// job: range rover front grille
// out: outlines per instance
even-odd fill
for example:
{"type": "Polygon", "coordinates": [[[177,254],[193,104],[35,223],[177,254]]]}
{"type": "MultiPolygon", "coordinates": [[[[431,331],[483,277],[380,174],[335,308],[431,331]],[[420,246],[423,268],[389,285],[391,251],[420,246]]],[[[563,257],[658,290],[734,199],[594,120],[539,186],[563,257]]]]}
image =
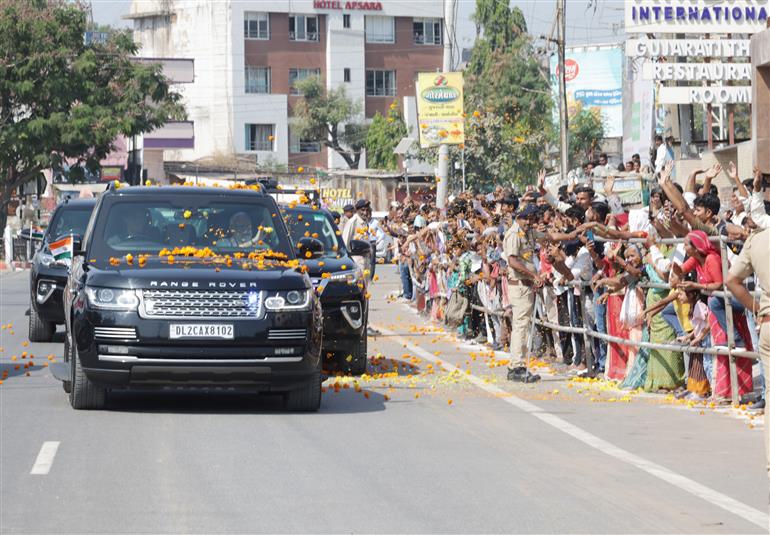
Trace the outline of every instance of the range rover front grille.
{"type": "Polygon", "coordinates": [[[212,319],[216,318],[243,319],[250,319],[260,317],[262,309],[262,291],[179,290],[152,289],[141,291],[140,316],[148,318],[201,318],[212,319]]]}

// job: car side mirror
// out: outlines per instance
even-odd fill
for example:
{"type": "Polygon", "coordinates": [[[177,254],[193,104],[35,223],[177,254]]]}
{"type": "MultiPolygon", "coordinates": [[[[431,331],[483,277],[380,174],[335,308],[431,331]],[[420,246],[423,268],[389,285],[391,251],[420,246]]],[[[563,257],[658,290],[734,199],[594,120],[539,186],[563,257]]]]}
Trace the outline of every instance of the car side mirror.
{"type": "MultiPolygon", "coordinates": [[[[78,235],[72,235],[72,257],[79,256],[85,256],[85,250],[83,250],[83,245],[82,236],[78,235]]],[[[64,236],[58,239],[63,239],[69,236],[64,236]]]]}
{"type": "Polygon", "coordinates": [[[351,240],[348,252],[353,256],[370,256],[372,253],[372,248],[370,243],[366,241],[354,239],[351,240]]]}
{"type": "Polygon", "coordinates": [[[297,248],[297,254],[300,260],[320,258],[324,253],[324,247],[323,243],[316,239],[307,237],[303,237],[299,241],[297,248]]]}

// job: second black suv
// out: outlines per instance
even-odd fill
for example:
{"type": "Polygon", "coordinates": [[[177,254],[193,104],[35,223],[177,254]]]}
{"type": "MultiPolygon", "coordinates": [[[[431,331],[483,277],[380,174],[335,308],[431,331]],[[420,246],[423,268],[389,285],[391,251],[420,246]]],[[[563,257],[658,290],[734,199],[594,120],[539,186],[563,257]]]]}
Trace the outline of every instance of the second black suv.
{"type": "Polygon", "coordinates": [[[368,313],[367,278],[351,256],[372,257],[371,245],[367,241],[351,240],[350,251],[345,245],[331,213],[312,204],[297,204],[281,208],[292,238],[297,243],[304,239],[318,239],[323,245],[323,253],[319,256],[307,259],[299,258],[307,267],[311,280],[320,294],[324,317],[323,351],[325,369],[346,371],[354,375],[361,375],[367,371],[367,335],[368,313]]]}
{"type": "Polygon", "coordinates": [[[33,258],[30,274],[29,340],[35,342],[51,342],[57,324],[64,324],[64,313],[62,297],[67,278],[71,256],[67,255],[56,256],[56,242],[75,235],[82,236],[85,230],[96,202],[95,199],[69,199],[60,204],[53,213],[42,239],[42,245],[33,258]]]}
{"type": "MultiPolygon", "coordinates": [[[[316,410],[320,407],[322,319],[321,307],[308,275],[303,272],[274,199],[251,189],[164,187],[132,187],[107,190],[99,199],[81,243],[75,242],[75,254],[65,294],[66,338],[64,367],[53,369],[69,392],[71,405],[77,409],[103,409],[110,389],[158,387],[167,385],[200,387],[223,386],[284,393],[288,409],[316,410]]],[[[315,240],[303,240],[299,252],[312,254],[322,246],[315,240]]]]}

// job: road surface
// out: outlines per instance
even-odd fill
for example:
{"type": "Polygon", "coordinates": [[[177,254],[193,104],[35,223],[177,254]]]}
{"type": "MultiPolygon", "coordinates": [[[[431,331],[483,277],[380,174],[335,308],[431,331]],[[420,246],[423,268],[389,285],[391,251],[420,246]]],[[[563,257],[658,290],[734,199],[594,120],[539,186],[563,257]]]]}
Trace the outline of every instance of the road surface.
{"type": "Polygon", "coordinates": [[[768,483],[764,472],[761,417],[752,421],[706,407],[690,407],[657,397],[619,393],[603,383],[568,382],[546,374],[537,386],[507,383],[504,356],[462,344],[387,295],[398,289],[394,270],[384,266],[374,287],[370,320],[384,334],[369,340],[373,378],[328,380],[319,414],[285,414],[278,398],[227,393],[118,393],[111,396],[112,410],[103,412],[73,411],[60,385],[43,365],[47,358],[61,358],[62,343],[25,345],[27,331],[28,273],[0,274],[0,366],[10,374],[0,388],[0,533],[104,533],[365,532],[460,533],[470,532],[561,533],[768,533],[768,483]],[[24,371],[21,353],[35,355],[29,376],[24,371]]]}

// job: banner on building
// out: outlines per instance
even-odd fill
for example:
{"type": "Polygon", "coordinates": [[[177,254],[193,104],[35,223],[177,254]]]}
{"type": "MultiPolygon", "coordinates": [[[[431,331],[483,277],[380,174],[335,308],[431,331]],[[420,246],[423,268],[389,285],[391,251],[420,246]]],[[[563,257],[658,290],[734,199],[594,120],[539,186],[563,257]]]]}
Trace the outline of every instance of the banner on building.
{"type": "Polygon", "coordinates": [[[459,144],[464,143],[463,74],[459,72],[447,73],[419,73],[416,87],[420,144],[421,148],[434,147],[443,144],[459,144]]]}
{"type": "Polygon", "coordinates": [[[629,59],[627,63],[627,73],[624,91],[623,122],[623,158],[625,162],[629,161],[634,154],[639,154],[644,164],[648,163],[650,150],[653,140],[655,116],[654,109],[655,103],[654,82],[644,78],[645,64],[650,61],[646,58],[629,59]]]}
{"type": "MultiPolygon", "coordinates": [[[[598,109],[603,116],[606,138],[623,137],[623,50],[619,47],[589,47],[567,49],[565,58],[566,86],[569,114],[574,113],[579,106],[590,109],[598,109]]],[[[551,83],[555,101],[559,99],[558,57],[555,53],[551,58],[551,83]]],[[[558,106],[555,106],[555,121],[558,122],[558,106]]]]}

